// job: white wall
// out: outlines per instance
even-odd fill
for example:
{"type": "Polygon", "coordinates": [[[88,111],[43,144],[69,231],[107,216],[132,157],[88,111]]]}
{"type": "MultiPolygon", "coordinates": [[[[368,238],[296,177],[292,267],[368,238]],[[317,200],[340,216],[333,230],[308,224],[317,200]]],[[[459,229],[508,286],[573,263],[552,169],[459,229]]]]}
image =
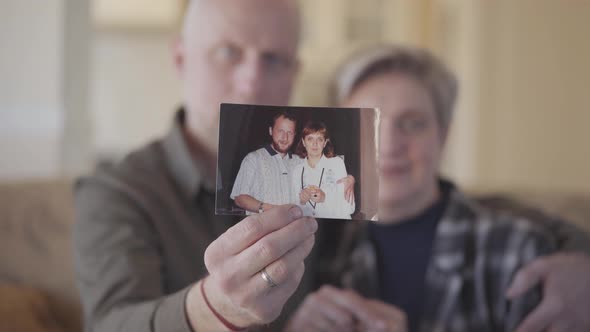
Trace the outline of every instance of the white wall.
{"type": "Polygon", "coordinates": [[[171,116],[180,99],[178,95],[179,89],[168,48],[174,37],[172,33],[161,28],[152,30],[119,29],[90,31],[89,0],[0,0],[0,181],[61,176],[74,176],[88,169],[99,155],[118,156],[165,132],[171,121],[171,116]]]}
{"type": "Polygon", "coordinates": [[[503,0],[495,2],[494,8],[484,8],[486,15],[486,28],[482,37],[488,41],[481,45],[482,64],[481,81],[481,102],[478,144],[478,186],[491,189],[513,187],[534,190],[590,191],[590,111],[589,107],[590,47],[590,1],[580,1],[524,0],[518,1],[503,0]]]}
{"type": "Polygon", "coordinates": [[[448,0],[432,1],[422,9],[422,16],[418,8],[424,1],[393,0],[401,14],[407,11],[405,26],[415,32],[406,34],[403,26],[393,33],[391,40],[426,46],[442,57],[455,71],[460,79],[461,89],[456,114],[447,147],[444,171],[461,184],[475,190],[524,190],[590,192],[590,113],[589,109],[590,45],[590,1],[518,0],[448,0]]]}
{"type": "Polygon", "coordinates": [[[47,177],[55,175],[59,172],[60,140],[62,102],[61,97],[62,67],[61,60],[63,0],[1,0],[0,5],[0,162],[0,179],[24,177],[47,177]]]}
{"type": "Polygon", "coordinates": [[[170,52],[170,46],[174,39],[174,33],[161,30],[136,31],[135,30],[96,30],[92,58],[91,110],[95,137],[95,150],[99,155],[119,157],[130,149],[136,148],[165,133],[171,124],[173,114],[180,102],[180,89],[170,52]]]}

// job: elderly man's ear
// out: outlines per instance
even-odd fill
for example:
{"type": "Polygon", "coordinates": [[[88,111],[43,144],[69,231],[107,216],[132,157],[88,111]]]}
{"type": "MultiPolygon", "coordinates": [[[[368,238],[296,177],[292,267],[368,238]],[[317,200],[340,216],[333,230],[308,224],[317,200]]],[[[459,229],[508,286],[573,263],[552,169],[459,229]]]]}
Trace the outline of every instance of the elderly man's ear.
{"type": "Polygon", "coordinates": [[[439,125],[440,135],[440,143],[441,147],[445,147],[447,142],[449,130],[449,128],[441,128],[439,125]]]}
{"type": "Polygon", "coordinates": [[[293,64],[293,73],[296,77],[298,75],[300,71],[303,66],[301,60],[300,61],[299,57],[296,57],[293,64]]]}
{"type": "Polygon", "coordinates": [[[171,51],[173,58],[175,68],[179,77],[183,77],[184,65],[184,59],[185,49],[183,41],[181,36],[177,36],[170,46],[171,51]]]}

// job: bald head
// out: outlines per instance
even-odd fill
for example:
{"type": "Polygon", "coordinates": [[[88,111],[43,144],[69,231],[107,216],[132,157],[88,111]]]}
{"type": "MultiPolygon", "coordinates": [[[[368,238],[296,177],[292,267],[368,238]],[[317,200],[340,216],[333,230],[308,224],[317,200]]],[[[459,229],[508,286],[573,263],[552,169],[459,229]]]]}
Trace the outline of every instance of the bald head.
{"type": "Polygon", "coordinates": [[[246,17],[250,16],[253,20],[261,16],[269,15],[277,17],[277,21],[292,31],[293,35],[291,38],[298,42],[299,41],[301,26],[301,18],[299,4],[298,0],[190,0],[184,15],[182,29],[182,34],[184,38],[191,38],[197,31],[202,31],[203,25],[208,23],[208,16],[215,12],[221,11],[228,15],[235,14],[246,17]]]}
{"type": "Polygon", "coordinates": [[[190,132],[201,141],[209,141],[211,149],[216,149],[219,104],[225,102],[256,104],[287,105],[298,66],[297,53],[300,25],[300,15],[296,0],[192,0],[186,11],[181,37],[175,51],[176,62],[183,84],[183,93],[190,132]]]}

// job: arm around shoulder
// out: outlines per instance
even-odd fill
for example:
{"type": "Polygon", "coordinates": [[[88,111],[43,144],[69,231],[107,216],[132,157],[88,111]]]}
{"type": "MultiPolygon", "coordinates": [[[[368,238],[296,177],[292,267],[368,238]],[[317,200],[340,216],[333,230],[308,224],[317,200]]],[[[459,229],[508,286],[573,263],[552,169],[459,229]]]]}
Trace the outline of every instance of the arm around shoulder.
{"type": "MultiPolygon", "coordinates": [[[[508,257],[515,253],[517,258],[516,265],[510,271],[506,271],[508,284],[502,286],[502,292],[498,294],[500,302],[504,301],[510,284],[517,275],[518,271],[524,266],[553,253],[557,250],[557,242],[554,236],[545,230],[535,227],[524,230],[520,229],[522,238],[518,245],[512,248],[508,248],[505,254],[508,257]]],[[[542,301],[543,293],[541,285],[537,285],[517,296],[513,297],[509,299],[509,305],[503,322],[506,331],[515,331],[517,327],[536,306],[542,301]]]]}

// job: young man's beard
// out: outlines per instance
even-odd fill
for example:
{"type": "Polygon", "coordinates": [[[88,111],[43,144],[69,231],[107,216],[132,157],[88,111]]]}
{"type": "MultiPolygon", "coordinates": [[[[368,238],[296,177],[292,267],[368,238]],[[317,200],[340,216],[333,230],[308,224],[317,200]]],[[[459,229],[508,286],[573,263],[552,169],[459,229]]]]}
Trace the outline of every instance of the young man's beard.
{"type": "Polygon", "coordinates": [[[278,152],[281,153],[288,153],[291,147],[291,145],[290,145],[285,149],[281,149],[277,143],[273,141],[272,144],[273,149],[278,152]]]}

